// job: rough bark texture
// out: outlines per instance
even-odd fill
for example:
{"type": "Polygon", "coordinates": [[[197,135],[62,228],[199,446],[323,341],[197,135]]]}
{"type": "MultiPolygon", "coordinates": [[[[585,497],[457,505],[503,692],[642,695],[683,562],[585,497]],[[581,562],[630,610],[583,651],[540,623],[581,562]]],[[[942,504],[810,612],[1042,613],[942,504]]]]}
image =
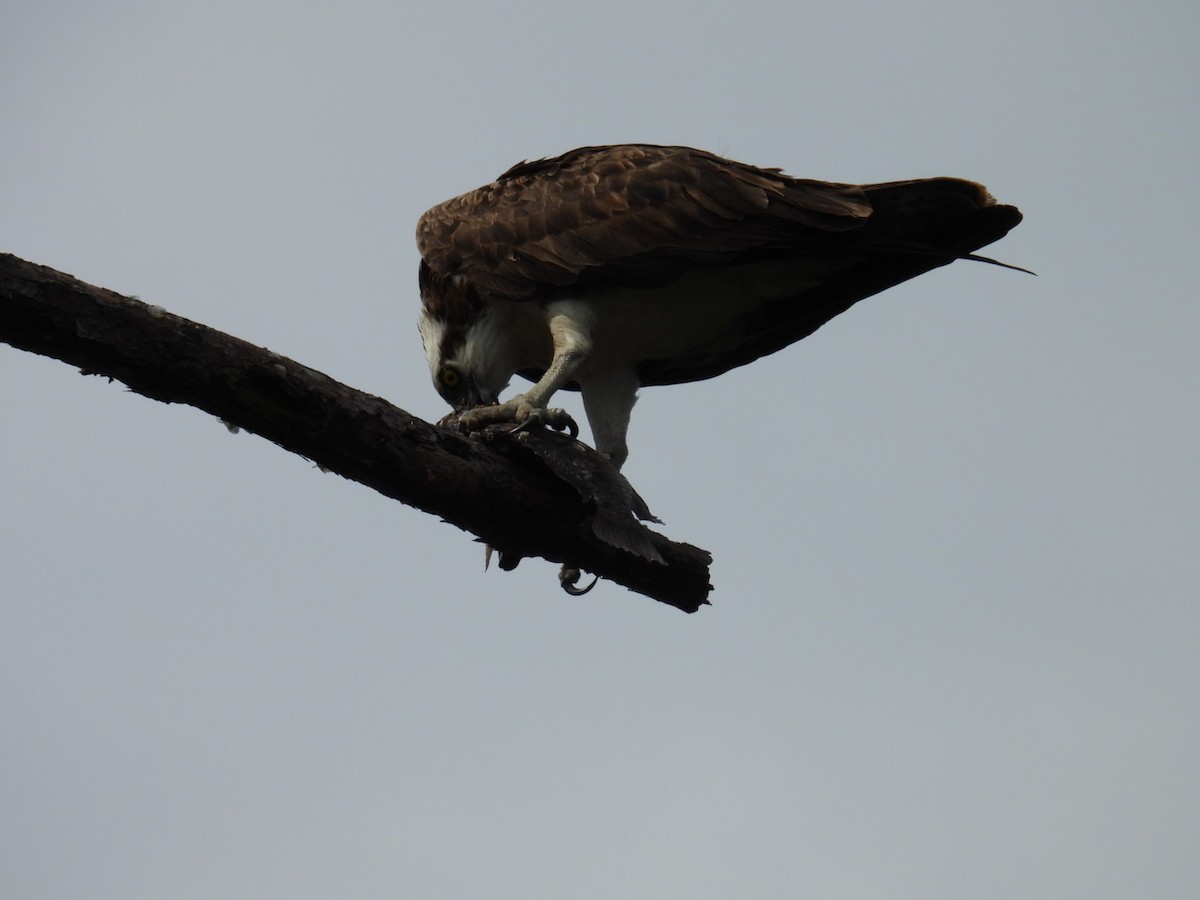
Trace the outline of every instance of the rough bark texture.
{"type": "MultiPolygon", "coordinates": [[[[166,403],[186,403],[261,436],[330,470],[465,529],[500,551],[505,569],[528,555],[571,564],[690,613],[707,603],[710,555],[704,550],[644,532],[664,562],[652,562],[598,539],[594,526],[596,499],[559,476],[539,458],[549,452],[543,444],[538,453],[521,453],[518,440],[501,434],[474,438],[420,420],[382,399],[360,392],[290,359],[140,301],[84,283],[57,271],[0,253],[0,339],[15,347],[61,360],[90,373],[118,379],[140,394],[166,403]]],[[[557,441],[562,437],[533,435],[520,440],[557,441]]]]}

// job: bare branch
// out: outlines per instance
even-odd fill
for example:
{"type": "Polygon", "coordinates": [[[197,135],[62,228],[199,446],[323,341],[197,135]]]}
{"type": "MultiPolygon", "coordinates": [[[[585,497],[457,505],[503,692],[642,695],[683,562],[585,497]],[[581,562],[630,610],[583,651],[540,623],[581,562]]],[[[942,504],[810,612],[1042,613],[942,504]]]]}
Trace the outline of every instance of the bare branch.
{"type": "Polygon", "coordinates": [[[286,357],[125,296],[84,283],[57,271],[0,253],[0,339],[15,347],[61,360],[90,373],[118,379],[138,393],[166,403],[186,403],[261,436],[336,473],[459,526],[500,551],[506,569],[527,555],[574,565],[690,613],[707,602],[710,554],[646,530],[645,535],[664,562],[650,561],[598,539],[593,523],[597,504],[532,453],[513,452],[516,440],[502,435],[473,439],[420,420],[382,399],[356,390],[286,357]]]}

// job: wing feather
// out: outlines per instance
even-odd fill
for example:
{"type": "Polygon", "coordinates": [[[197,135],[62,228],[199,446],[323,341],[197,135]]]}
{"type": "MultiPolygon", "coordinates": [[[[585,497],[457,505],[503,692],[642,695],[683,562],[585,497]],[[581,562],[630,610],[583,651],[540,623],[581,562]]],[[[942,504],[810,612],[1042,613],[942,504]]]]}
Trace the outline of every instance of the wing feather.
{"type": "Polygon", "coordinates": [[[580,148],[557,158],[517,164],[493,183],[434,207],[421,218],[417,231],[418,249],[431,269],[442,274],[463,274],[480,288],[511,299],[544,297],[561,288],[619,280],[637,283],[664,283],[695,264],[723,264],[748,251],[781,250],[824,233],[836,233],[860,227],[871,214],[871,204],[859,186],[789,178],[776,170],[759,169],[688,148],[645,145],[580,148]]]}

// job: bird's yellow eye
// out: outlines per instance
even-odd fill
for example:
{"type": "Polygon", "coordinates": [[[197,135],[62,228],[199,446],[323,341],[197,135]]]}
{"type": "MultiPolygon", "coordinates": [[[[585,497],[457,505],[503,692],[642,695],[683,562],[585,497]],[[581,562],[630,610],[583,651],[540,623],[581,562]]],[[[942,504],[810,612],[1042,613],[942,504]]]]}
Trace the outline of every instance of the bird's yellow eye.
{"type": "Polygon", "coordinates": [[[441,368],[439,375],[439,379],[442,384],[449,388],[457,388],[461,380],[461,375],[457,369],[449,366],[441,368]]]}

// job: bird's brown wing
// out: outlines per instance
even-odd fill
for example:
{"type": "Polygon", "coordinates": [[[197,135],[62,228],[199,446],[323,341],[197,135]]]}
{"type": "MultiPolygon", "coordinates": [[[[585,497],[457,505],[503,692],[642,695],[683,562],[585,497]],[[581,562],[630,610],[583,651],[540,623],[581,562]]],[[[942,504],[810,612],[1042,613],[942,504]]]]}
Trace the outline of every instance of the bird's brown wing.
{"type": "Polygon", "coordinates": [[[460,274],[478,288],[513,300],[551,297],[570,287],[609,284],[655,285],[670,282],[691,268],[743,261],[748,254],[792,253],[798,243],[861,228],[871,215],[872,205],[860,186],[796,179],[774,170],[756,168],[690,148],[649,145],[580,148],[556,158],[518,164],[490,184],[436,206],[420,218],[416,241],[427,266],[440,275],[460,274]]]}
{"type": "Polygon", "coordinates": [[[714,355],[703,348],[669,358],[643,361],[638,367],[640,383],[649,385],[688,382],[712,377],[777,351],[809,335],[860,300],[960,258],[990,260],[972,255],[976,250],[999,239],[1023,219],[1016,207],[997,204],[982,185],[960,179],[933,178],[860,186],[873,211],[861,228],[836,234],[805,236],[782,257],[793,273],[795,287],[759,304],[743,321],[737,349],[714,355]]]}

